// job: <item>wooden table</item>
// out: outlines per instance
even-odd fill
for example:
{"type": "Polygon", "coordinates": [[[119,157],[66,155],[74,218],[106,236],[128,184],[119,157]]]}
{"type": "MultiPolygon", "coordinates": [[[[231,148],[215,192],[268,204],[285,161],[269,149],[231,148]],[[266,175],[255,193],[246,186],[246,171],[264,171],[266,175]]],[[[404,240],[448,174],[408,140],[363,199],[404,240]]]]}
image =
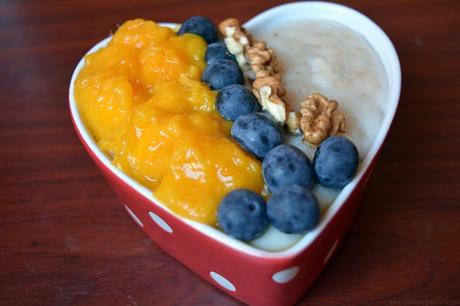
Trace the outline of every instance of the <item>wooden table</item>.
{"type": "MultiPolygon", "coordinates": [[[[232,0],[224,4],[219,1],[185,1],[147,0],[11,1],[0,1],[0,149],[0,305],[230,305],[239,303],[201,279],[159,249],[132,222],[78,141],[71,124],[67,104],[67,93],[71,72],[79,59],[89,47],[105,37],[126,19],[140,17],[163,21],[179,22],[192,15],[208,15],[215,21],[231,16],[245,20],[280,1],[232,0]]],[[[322,275],[300,304],[324,304],[456,305],[460,303],[460,1],[455,1],[344,1],[375,20],[391,37],[399,53],[403,71],[403,86],[400,106],[391,132],[383,149],[379,163],[364,195],[361,207],[343,244],[322,275]]]]}

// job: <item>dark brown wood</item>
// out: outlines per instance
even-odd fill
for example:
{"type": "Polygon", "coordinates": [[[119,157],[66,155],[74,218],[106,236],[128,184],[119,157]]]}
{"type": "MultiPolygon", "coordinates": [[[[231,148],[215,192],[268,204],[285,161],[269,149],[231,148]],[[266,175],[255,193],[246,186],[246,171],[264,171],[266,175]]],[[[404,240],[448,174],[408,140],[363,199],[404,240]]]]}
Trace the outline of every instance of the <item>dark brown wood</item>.
{"type": "MultiPolygon", "coordinates": [[[[208,15],[215,21],[231,16],[245,20],[280,1],[235,0],[231,1],[103,0],[62,1],[58,0],[23,1],[1,0],[0,5],[0,290],[0,305],[229,305],[238,303],[196,276],[186,268],[165,254],[134,225],[78,141],[71,125],[67,107],[67,94],[70,75],[77,62],[87,49],[115,29],[117,24],[134,17],[176,22],[197,14],[208,15]]],[[[376,169],[363,196],[362,203],[349,233],[328,267],[300,304],[324,304],[456,305],[460,303],[460,1],[343,1],[371,17],[389,34],[399,53],[403,70],[403,87],[400,108],[376,169]]]]}

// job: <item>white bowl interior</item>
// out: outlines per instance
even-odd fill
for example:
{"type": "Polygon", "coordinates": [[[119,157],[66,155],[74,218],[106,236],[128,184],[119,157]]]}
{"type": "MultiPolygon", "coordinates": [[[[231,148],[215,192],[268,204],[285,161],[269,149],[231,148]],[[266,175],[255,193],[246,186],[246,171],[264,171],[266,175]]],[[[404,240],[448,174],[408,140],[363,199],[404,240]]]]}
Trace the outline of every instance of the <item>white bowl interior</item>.
{"type": "MultiPolygon", "coordinates": [[[[318,226],[312,231],[306,234],[296,243],[288,249],[277,252],[264,251],[237,240],[210,226],[176,216],[200,232],[229,246],[242,252],[255,256],[269,258],[276,258],[293,256],[308,247],[319,234],[341,207],[359,182],[383,143],[396,111],[399,99],[401,83],[401,73],[399,61],[394,46],[386,35],[377,25],[364,15],[352,9],[341,5],[325,2],[297,2],[276,7],[259,14],[247,22],[244,26],[250,31],[271,22],[281,22],[286,20],[311,19],[326,19],[340,23],[363,35],[371,46],[375,49],[385,69],[388,85],[387,107],[385,116],[374,141],[368,153],[362,161],[357,174],[354,178],[340,193],[324,214],[318,226]]],[[[82,58],[73,73],[69,89],[69,99],[71,114],[77,128],[86,144],[102,163],[125,182],[147,198],[159,204],[161,208],[175,215],[153,195],[152,191],[143,186],[113,166],[110,160],[99,148],[82,121],[73,95],[75,79],[84,65],[84,58],[82,58]]],[[[92,53],[108,44],[110,36],[94,46],[87,53],[92,53]]],[[[162,25],[172,27],[177,25],[170,23],[162,23],[162,25]]]]}

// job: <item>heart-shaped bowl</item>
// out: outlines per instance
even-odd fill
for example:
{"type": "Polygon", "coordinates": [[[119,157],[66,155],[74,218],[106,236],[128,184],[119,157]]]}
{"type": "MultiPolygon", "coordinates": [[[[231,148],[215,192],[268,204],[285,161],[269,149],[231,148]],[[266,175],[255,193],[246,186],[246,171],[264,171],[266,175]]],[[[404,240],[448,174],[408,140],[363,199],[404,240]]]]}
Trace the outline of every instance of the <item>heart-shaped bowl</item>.
{"type": "MultiPolygon", "coordinates": [[[[345,6],[324,2],[299,2],[279,6],[268,10],[256,16],[244,25],[250,32],[260,30],[269,23],[287,20],[323,19],[338,22],[361,34],[377,53],[383,65],[388,83],[387,103],[385,116],[369,151],[362,161],[355,177],[340,193],[324,214],[318,226],[312,231],[303,236],[297,243],[285,250],[277,252],[269,252],[258,249],[232,238],[212,227],[182,218],[171,212],[167,207],[157,200],[152,192],[116,168],[109,159],[98,147],[81,118],[74,97],[74,82],[79,72],[84,65],[84,57],[80,60],[72,76],[69,92],[69,101],[72,120],[76,131],[84,146],[120,199],[129,214],[134,220],[158,246],[184,264],[203,278],[241,301],[253,305],[286,305],[295,303],[313,283],[334,253],[347,230],[359,203],[359,198],[374,167],[378,155],[389,129],[398,105],[401,83],[401,73],[399,61],[394,46],[384,32],[372,21],[362,14],[345,6]]],[[[105,46],[110,41],[110,36],[93,47],[88,53],[92,53],[105,46]]],[[[176,24],[162,24],[172,27],[176,24]]]]}

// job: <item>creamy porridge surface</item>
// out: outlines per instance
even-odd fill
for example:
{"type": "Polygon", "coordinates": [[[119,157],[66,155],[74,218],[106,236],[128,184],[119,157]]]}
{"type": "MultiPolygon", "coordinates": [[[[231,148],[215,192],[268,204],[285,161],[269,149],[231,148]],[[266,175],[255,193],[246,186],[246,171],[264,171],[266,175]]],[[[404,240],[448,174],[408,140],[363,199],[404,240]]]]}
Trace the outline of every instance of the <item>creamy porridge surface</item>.
{"type": "MultiPolygon", "coordinates": [[[[280,64],[283,84],[287,91],[285,100],[294,110],[298,110],[300,104],[308,94],[318,92],[339,102],[339,112],[343,113],[346,119],[346,131],[345,136],[351,139],[357,147],[361,158],[366,155],[379,129],[386,110],[387,84],[385,70],[376,53],[367,42],[364,37],[350,29],[338,23],[325,20],[301,20],[282,23],[273,22],[272,26],[265,27],[261,30],[251,32],[256,39],[266,41],[269,47],[274,49],[280,64]]],[[[283,234],[272,228],[265,234],[250,244],[260,248],[273,251],[284,249],[295,243],[302,236],[283,234]]],[[[340,191],[331,190],[317,185],[313,190],[324,210],[330,205],[337,196],[340,191]]],[[[297,145],[312,158],[315,150],[302,144],[299,137],[293,137],[288,141],[297,145]]]]}
{"type": "Polygon", "coordinates": [[[344,26],[334,22],[325,20],[303,20],[281,24],[271,27],[265,28],[263,32],[254,32],[255,38],[266,41],[270,47],[275,50],[282,69],[283,84],[287,90],[286,101],[296,110],[308,94],[318,92],[339,102],[339,111],[345,115],[347,122],[347,135],[356,145],[362,158],[367,153],[378,130],[384,115],[387,90],[387,83],[384,69],[376,53],[361,35],[344,26]]]}

